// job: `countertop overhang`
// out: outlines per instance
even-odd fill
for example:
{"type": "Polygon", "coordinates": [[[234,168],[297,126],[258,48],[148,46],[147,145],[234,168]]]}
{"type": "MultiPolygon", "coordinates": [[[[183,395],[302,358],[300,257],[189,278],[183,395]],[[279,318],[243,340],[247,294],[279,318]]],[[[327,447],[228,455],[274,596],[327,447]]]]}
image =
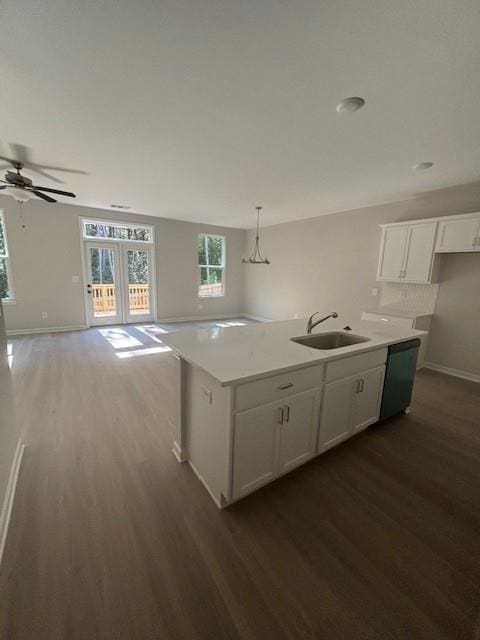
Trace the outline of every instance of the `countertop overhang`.
{"type": "Polygon", "coordinates": [[[189,330],[169,333],[162,336],[162,342],[187,362],[204,370],[223,386],[238,384],[275,374],[331,361],[424,336],[428,332],[366,321],[350,323],[344,319],[340,318],[336,320],[327,320],[324,325],[313,330],[314,334],[343,331],[345,326],[350,326],[352,330],[348,332],[369,338],[369,341],[332,350],[321,350],[308,347],[291,341],[292,337],[305,335],[307,319],[268,322],[235,327],[215,327],[207,329],[189,330]]]}

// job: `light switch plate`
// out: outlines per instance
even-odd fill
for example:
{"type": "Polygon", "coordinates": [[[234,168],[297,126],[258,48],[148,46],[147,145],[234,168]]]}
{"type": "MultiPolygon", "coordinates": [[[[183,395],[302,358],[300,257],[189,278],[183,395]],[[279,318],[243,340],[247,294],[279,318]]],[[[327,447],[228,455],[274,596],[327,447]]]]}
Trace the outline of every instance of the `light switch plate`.
{"type": "Polygon", "coordinates": [[[79,283],[80,281],[80,276],[76,275],[73,275],[71,279],[72,283],[79,283]]]}

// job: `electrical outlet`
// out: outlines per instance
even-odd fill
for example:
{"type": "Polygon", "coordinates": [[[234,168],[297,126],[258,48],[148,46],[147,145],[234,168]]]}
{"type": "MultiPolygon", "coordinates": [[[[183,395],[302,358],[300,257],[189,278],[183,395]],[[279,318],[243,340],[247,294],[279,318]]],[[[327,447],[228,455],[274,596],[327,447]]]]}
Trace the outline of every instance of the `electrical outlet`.
{"type": "Polygon", "coordinates": [[[43,319],[47,319],[48,315],[49,314],[45,311],[42,311],[41,314],[41,318],[43,319]]]}
{"type": "Polygon", "coordinates": [[[203,304],[199,303],[198,305],[198,309],[201,310],[203,309],[203,304]]]}
{"type": "Polygon", "coordinates": [[[298,319],[299,318],[299,314],[297,313],[294,314],[294,319],[298,319]]]}
{"type": "Polygon", "coordinates": [[[408,290],[406,289],[402,289],[401,293],[401,297],[406,298],[408,293],[408,290]]]}
{"type": "Polygon", "coordinates": [[[373,288],[372,287],[372,292],[371,292],[374,297],[378,296],[379,291],[377,287],[373,288]]]}

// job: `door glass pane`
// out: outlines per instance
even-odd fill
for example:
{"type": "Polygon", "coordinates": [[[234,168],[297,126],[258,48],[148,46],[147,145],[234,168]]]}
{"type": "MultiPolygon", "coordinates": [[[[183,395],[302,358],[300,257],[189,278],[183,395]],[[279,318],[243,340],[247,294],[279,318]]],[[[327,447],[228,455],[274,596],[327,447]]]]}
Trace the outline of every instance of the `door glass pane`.
{"type": "Polygon", "coordinates": [[[93,314],[95,318],[113,316],[117,316],[117,298],[115,282],[115,273],[114,254],[112,249],[102,248],[90,248],[90,266],[91,274],[93,314]]]}
{"type": "Polygon", "coordinates": [[[150,297],[148,252],[144,250],[127,250],[127,257],[128,284],[129,296],[129,313],[132,315],[141,315],[150,313],[150,297]]]}

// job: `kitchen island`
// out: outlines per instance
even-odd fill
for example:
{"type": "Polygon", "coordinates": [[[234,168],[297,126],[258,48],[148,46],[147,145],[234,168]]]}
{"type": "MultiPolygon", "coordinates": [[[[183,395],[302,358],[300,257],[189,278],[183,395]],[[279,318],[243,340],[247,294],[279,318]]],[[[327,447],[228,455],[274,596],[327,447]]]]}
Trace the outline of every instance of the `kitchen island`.
{"type": "Polygon", "coordinates": [[[314,331],[315,336],[338,331],[343,335],[363,338],[359,342],[329,349],[312,348],[291,340],[306,334],[306,319],[232,327],[182,331],[162,336],[162,341],[172,349],[176,367],[177,393],[176,435],[173,450],[180,462],[187,461],[208,490],[218,507],[222,508],[322,453],[378,421],[388,349],[390,345],[426,336],[425,331],[361,321],[348,326],[344,319],[330,320],[314,331]]]}

